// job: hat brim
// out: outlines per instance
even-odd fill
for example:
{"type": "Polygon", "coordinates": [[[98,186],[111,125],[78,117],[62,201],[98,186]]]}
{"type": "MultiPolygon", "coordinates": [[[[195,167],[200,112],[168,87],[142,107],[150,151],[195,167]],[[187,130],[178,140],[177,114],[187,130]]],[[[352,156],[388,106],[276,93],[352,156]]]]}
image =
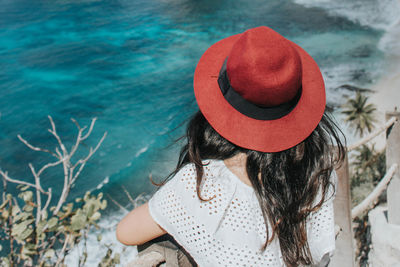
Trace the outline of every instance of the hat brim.
{"type": "Polygon", "coordinates": [[[285,150],[298,144],[307,138],[317,126],[321,119],[325,110],[326,100],[324,81],[318,65],[308,53],[296,44],[290,41],[291,45],[296,49],[301,58],[302,70],[302,94],[300,100],[292,111],[285,116],[274,120],[257,120],[244,115],[231,106],[224,97],[220,89],[217,81],[220,69],[224,61],[229,54],[233,45],[242,34],[237,34],[221,40],[213,45],[204,53],[199,61],[194,74],[194,90],[196,99],[201,112],[213,128],[222,136],[231,142],[243,148],[264,152],[276,152],[285,150]]]}

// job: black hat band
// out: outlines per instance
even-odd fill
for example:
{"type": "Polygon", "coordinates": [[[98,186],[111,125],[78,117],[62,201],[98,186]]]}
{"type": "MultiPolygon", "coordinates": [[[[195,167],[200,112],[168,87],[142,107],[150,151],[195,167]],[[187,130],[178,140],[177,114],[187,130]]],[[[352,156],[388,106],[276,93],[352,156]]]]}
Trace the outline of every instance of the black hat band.
{"type": "Polygon", "coordinates": [[[245,99],[232,88],[226,71],[227,59],[225,59],[220,71],[218,79],[218,83],[221,91],[224,97],[230,105],[231,105],[238,111],[244,115],[258,120],[273,120],[281,118],[290,113],[294,109],[298,102],[301,96],[302,88],[300,88],[294,98],[287,102],[276,106],[270,107],[263,107],[255,104],[245,99]]]}

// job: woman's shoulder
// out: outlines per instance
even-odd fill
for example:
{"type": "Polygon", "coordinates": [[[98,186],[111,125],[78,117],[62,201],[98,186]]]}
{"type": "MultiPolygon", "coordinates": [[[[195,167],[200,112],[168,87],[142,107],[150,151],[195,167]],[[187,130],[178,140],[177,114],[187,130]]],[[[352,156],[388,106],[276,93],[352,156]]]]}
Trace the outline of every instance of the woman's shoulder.
{"type": "Polygon", "coordinates": [[[232,179],[224,166],[223,161],[212,159],[206,159],[202,161],[203,167],[203,174],[201,178],[199,186],[197,184],[197,173],[195,163],[188,163],[181,167],[179,171],[159,189],[162,190],[173,189],[176,193],[185,197],[185,198],[189,197],[197,198],[197,187],[199,190],[200,196],[205,199],[207,199],[216,195],[231,195],[235,190],[236,183],[233,183],[232,179]]]}
{"type": "MultiPolygon", "coordinates": [[[[212,159],[204,159],[203,161],[202,159],[203,172],[203,176],[202,178],[206,180],[212,179],[218,176],[223,176],[224,174],[224,165],[222,160],[212,159]]],[[[176,174],[175,176],[178,177],[185,177],[187,181],[188,180],[197,178],[197,174],[196,165],[193,163],[188,163],[183,166],[180,169],[176,174]]]]}

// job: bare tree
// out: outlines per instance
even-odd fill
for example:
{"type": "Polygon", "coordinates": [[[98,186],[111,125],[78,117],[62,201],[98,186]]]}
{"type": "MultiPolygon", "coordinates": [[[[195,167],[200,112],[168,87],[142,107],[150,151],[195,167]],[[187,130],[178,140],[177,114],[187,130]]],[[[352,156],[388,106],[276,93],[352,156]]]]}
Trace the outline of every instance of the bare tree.
{"type": "Polygon", "coordinates": [[[51,126],[48,130],[56,140],[58,145],[52,150],[33,145],[20,135],[18,135],[19,140],[32,150],[44,152],[50,154],[55,160],[39,168],[35,168],[32,163],[28,164],[35,182],[30,183],[20,179],[11,178],[6,171],[0,170],[0,175],[3,179],[3,187],[2,202],[0,209],[3,214],[0,224],[5,236],[10,242],[11,253],[7,261],[11,261],[11,266],[15,265],[14,258],[18,259],[17,263],[27,259],[33,261],[30,255],[36,255],[37,262],[43,262],[42,259],[56,257],[56,266],[62,265],[67,252],[76,243],[80,241],[82,237],[100,217],[99,210],[106,207],[107,201],[101,200],[102,194],[97,197],[91,197],[88,192],[80,202],[84,203],[82,208],[72,209],[72,202],[65,206],[68,195],[73,185],[78,178],[87,162],[99,148],[108,133],[106,131],[94,147],[90,147],[87,155],[73,162],[72,158],[82,143],[91,135],[96,119],[92,119],[90,126],[81,127],[75,119],[71,119],[76,126],[78,131],[76,139],[70,149],[65,146],[57,131],[52,117],[48,116],[51,126]],[[41,184],[41,176],[47,168],[63,165],[63,188],[58,198],[56,206],[49,209],[49,205],[52,199],[53,191],[51,187],[44,189],[41,184]],[[21,209],[16,198],[10,194],[6,194],[7,182],[24,186],[20,195],[26,205],[21,209]],[[26,255],[14,255],[18,250],[13,247],[15,240],[19,244],[19,251],[26,251],[26,255]],[[57,241],[62,244],[61,252],[56,253],[53,249],[54,245],[57,241]],[[33,191],[24,191],[30,188],[36,192],[36,200],[32,199],[33,191]],[[48,216],[48,210],[52,211],[52,215],[48,216]],[[42,197],[47,197],[43,202],[42,197]],[[48,221],[47,217],[52,217],[48,221]],[[28,246],[32,242],[32,246],[28,246]]]}

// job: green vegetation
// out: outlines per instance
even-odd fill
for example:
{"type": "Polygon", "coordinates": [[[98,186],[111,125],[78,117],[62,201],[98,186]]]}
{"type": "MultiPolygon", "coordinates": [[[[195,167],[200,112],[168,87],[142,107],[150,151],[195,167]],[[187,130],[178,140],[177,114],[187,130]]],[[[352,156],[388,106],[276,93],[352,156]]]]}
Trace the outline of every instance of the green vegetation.
{"type": "Polygon", "coordinates": [[[351,127],[355,129],[355,133],[361,136],[365,133],[366,129],[369,133],[374,127],[374,123],[376,122],[375,118],[375,114],[376,109],[375,105],[371,103],[367,103],[368,97],[360,93],[358,90],[354,99],[352,98],[348,99],[347,103],[343,107],[342,113],[346,115],[346,121],[349,123],[351,127]]]}
{"type": "MultiPolygon", "coordinates": [[[[350,167],[352,203],[354,206],[361,202],[373,189],[386,172],[385,157],[385,151],[376,151],[375,146],[364,144],[356,149],[351,155],[351,167],[350,167]]],[[[362,137],[366,132],[370,132],[374,129],[376,120],[375,117],[376,108],[374,104],[368,102],[369,97],[364,95],[358,90],[356,93],[354,98],[349,98],[347,102],[343,105],[342,113],[347,116],[345,119],[351,128],[355,129],[355,135],[362,137]]]]}
{"type": "MultiPolygon", "coordinates": [[[[67,197],[74,185],[86,163],[97,150],[106,136],[106,132],[94,148],[90,147],[88,155],[73,162],[72,158],[83,140],[87,139],[91,133],[96,119],[92,120],[90,127],[80,127],[76,121],[72,120],[78,128],[78,133],[73,146],[69,149],[65,146],[56,131],[55,124],[49,115],[51,126],[49,131],[58,142],[58,147],[53,151],[32,145],[20,136],[17,137],[30,149],[48,153],[54,157],[56,161],[46,164],[37,171],[32,164],[28,164],[36,183],[31,183],[9,177],[8,173],[0,169],[0,174],[3,181],[3,191],[0,197],[0,250],[1,254],[0,261],[0,266],[66,266],[64,262],[67,255],[79,243],[83,243],[83,250],[78,253],[77,266],[84,266],[88,256],[86,242],[89,232],[94,227],[98,228],[97,223],[101,217],[101,211],[107,207],[107,201],[103,199],[103,194],[99,193],[95,196],[88,192],[81,198],[68,202],[67,197]],[[61,192],[53,192],[51,188],[44,189],[40,183],[45,170],[59,165],[63,165],[61,177],[64,186],[61,192]],[[18,198],[7,192],[8,183],[17,184],[18,198]],[[50,208],[52,201],[57,204],[50,208]]],[[[119,263],[119,255],[108,246],[108,250],[103,258],[99,260],[99,266],[114,266],[119,263]]],[[[98,236],[99,247],[101,240],[101,236],[98,236]]]]}
{"type": "MultiPolygon", "coordinates": [[[[385,150],[381,151],[377,151],[374,144],[365,144],[355,149],[355,151],[350,153],[350,186],[352,202],[353,207],[365,199],[371,192],[386,172],[386,161],[385,150]]],[[[368,102],[368,97],[364,95],[358,90],[354,98],[350,98],[344,106],[342,112],[346,117],[345,119],[351,128],[355,129],[355,134],[361,138],[366,132],[370,132],[374,129],[376,108],[374,104],[368,102]]],[[[356,261],[359,266],[368,266],[368,255],[370,248],[370,242],[368,217],[368,213],[364,213],[363,215],[358,217],[353,220],[354,229],[353,229],[357,247],[356,261]]]]}
{"type": "Polygon", "coordinates": [[[386,163],[385,150],[381,151],[377,151],[374,145],[369,146],[363,145],[356,149],[354,154],[352,158],[352,165],[350,169],[351,173],[351,183],[352,202],[354,206],[361,202],[373,189],[384,175],[386,171],[386,163]]]}
{"type": "MultiPolygon", "coordinates": [[[[10,194],[6,194],[5,199],[0,206],[1,218],[0,216],[1,235],[3,239],[9,242],[9,246],[6,257],[1,257],[2,266],[18,266],[22,264],[30,266],[62,266],[65,258],[69,251],[77,244],[87,237],[90,230],[93,226],[97,226],[96,222],[100,219],[101,215],[100,211],[105,209],[107,205],[106,200],[103,200],[101,193],[96,196],[92,196],[88,191],[82,199],[76,199],[75,202],[66,203],[58,213],[54,215],[49,215],[45,211],[40,221],[35,222],[35,209],[37,205],[35,202],[32,191],[27,190],[27,186],[19,187],[20,192],[18,197],[21,201],[16,202],[14,197],[10,194]],[[22,201],[24,203],[21,207],[17,203],[22,201]],[[76,203],[80,206],[74,207],[76,203]]],[[[78,261],[80,266],[84,266],[87,256],[86,250],[84,251],[78,261]]],[[[53,206],[50,211],[55,210],[53,206]]]]}

